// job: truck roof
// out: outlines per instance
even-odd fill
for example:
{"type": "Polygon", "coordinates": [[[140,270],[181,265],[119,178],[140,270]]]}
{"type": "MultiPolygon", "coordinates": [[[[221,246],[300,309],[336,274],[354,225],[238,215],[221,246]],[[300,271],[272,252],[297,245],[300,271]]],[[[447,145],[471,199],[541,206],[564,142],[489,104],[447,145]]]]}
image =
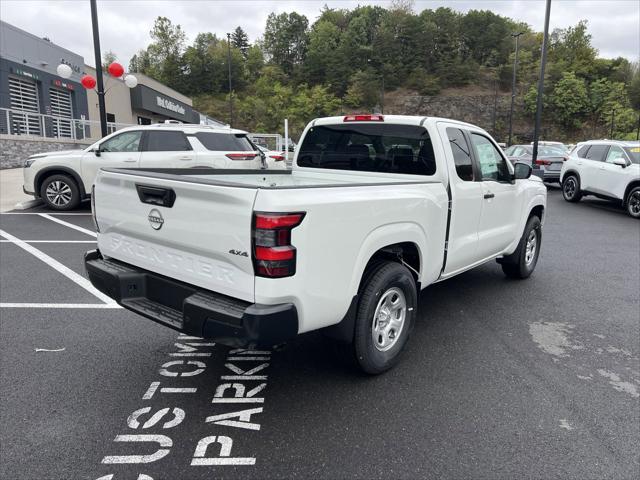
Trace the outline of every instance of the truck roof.
{"type": "MultiPolygon", "coordinates": [[[[444,121],[457,124],[468,127],[479,128],[475,125],[457,120],[447,118],[423,116],[397,115],[392,115],[380,114],[383,118],[383,122],[388,124],[421,125],[434,124],[440,121],[444,121]]],[[[317,118],[312,121],[312,125],[328,125],[344,123],[344,118],[349,115],[340,115],[342,116],[337,116],[317,118]]],[[[361,123],[369,123],[368,121],[358,122],[361,123]]]]}

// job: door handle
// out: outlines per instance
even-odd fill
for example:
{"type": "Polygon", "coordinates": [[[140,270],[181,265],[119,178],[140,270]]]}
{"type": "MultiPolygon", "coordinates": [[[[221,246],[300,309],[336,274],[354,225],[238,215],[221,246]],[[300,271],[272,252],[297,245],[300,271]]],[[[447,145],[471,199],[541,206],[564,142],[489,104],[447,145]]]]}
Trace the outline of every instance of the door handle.
{"type": "Polygon", "coordinates": [[[125,159],[124,162],[128,163],[132,163],[136,162],[136,159],[128,158],[129,159],[125,159]]]}
{"type": "Polygon", "coordinates": [[[191,157],[180,157],[179,159],[182,161],[188,161],[192,159],[191,157]]]}
{"type": "Polygon", "coordinates": [[[495,197],[495,194],[494,194],[490,192],[485,194],[484,195],[484,199],[490,199],[495,197]]]}

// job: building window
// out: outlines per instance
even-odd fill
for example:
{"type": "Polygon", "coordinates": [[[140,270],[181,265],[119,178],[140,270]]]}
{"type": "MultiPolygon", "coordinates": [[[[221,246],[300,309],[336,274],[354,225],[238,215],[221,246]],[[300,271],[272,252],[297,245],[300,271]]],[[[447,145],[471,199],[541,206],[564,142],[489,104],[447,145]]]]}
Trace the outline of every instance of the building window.
{"type": "Polygon", "coordinates": [[[10,76],[9,79],[10,103],[12,111],[10,124],[11,126],[10,133],[14,134],[33,135],[41,136],[41,127],[38,87],[36,82],[26,79],[10,76]]]}
{"type": "Polygon", "coordinates": [[[53,131],[53,135],[56,137],[72,138],[72,121],[73,113],[71,92],[52,88],[50,90],[51,112],[53,118],[51,118],[53,131]]]}
{"type": "Polygon", "coordinates": [[[117,128],[115,124],[115,115],[111,113],[106,113],[107,127],[107,131],[109,135],[117,130],[117,128]]]}
{"type": "Polygon", "coordinates": [[[141,125],[151,125],[152,122],[150,118],[139,116],[138,117],[138,124],[141,125]]]}

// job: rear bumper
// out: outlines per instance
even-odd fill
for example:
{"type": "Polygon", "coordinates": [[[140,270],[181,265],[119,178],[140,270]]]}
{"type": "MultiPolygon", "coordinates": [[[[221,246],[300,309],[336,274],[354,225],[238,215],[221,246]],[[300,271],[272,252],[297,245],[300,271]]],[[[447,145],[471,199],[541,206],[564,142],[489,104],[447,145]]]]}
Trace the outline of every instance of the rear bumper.
{"type": "Polygon", "coordinates": [[[104,259],[97,249],[85,253],[85,267],[91,282],[94,286],[126,308],[161,324],[189,335],[213,339],[223,345],[248,348],[273,346],[295,337],[298,331],[298,318],[295,306],[289,303],[274,305],[253,304],[184,283],[111,259],[104,259]]]}

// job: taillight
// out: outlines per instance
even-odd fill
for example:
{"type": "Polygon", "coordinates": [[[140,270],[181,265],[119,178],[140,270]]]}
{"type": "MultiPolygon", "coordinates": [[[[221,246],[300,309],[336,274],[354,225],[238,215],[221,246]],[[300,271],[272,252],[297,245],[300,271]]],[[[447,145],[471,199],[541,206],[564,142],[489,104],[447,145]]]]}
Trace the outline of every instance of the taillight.
{"type": "Polygon", "coordinates": [[[232,160],[237,161],[243,161],[254,160],[255,158],[258,154],[256,153],[229,153],[225,156],[232,160]]]}
{"type": "Polygon", "coordinates": [[[375,114],[356,114],[354,115],[348,115],[344,117],[343,122],[369,121],[380,121],[380,122],[384,121],[383,115],[375,114]]]}
{"type": "Polygon", "coordinates": [[[93,222],[97,232],[100,233],[100,231],[97,220],[95,205],[95,185],[93,185],[91,191],[91,214],[93,222]]]}
{"type": "Polygon", "coordinates": [[[270,155],[270,158],[274,159],[276,161],[281,161],[285,160],[285,157],[282,155],[270,155]]]}
{"type": "Polygon", "coordinates": [[[305,213],[254,213],[253,226],[253,253],[254,271],[256,276],[271,278],[279,278],[293,276],[296,270],[296,249],[291,244],[291,230],[299,225],[303,220],[305,213]]]}
{"type": "Polygon", "coordinates": [[[538,159],[535,162],[536,165],[542,165],[547,166],[551,165],[552,162],[550,160],[538,159]]]}

